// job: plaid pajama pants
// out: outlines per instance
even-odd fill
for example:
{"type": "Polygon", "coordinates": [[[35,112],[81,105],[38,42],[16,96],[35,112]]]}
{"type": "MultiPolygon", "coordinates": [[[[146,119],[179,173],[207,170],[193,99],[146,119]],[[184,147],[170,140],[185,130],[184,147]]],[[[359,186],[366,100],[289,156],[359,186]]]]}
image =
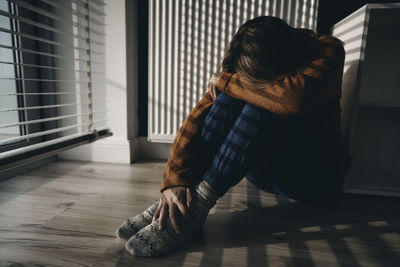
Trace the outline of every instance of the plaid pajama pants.
{"type": "Polygon", "coordinates": [[[336,193],[341,190],[337,177],[328,175],[323,186],[313,178],[312,171],[308,173],[296,164],[289,162],[281,162],[287,157],[279,153],[279,146],[275,146],[281,138],[285,123],[285,119],[265,109],[259,108],[242,100],[231,97],[221,92],[212,106],[203,123],[200,135],[203,153],[207,166],[203,178],[210,185],[222,196],[231,187],[237,184],[244,176],[254,185],[260,189],[269,192],[282,195],[293,199],[302,200],[319,199],[328,191],[336,193]]]}

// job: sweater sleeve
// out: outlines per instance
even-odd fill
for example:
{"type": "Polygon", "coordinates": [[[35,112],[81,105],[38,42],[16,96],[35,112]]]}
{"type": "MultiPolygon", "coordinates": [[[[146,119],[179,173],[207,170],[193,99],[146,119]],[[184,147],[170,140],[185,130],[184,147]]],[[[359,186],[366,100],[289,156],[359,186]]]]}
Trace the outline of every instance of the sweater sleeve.
{"type": "Polygon", "coordinates": [[[171,148],[167,163],[163,175],[163,179],[160,191],[162,192],[166,189],[179,186],[186,186],[191,187],[197,184],[201,179],[199,172],[200,168],[199,155],[199,149],[198,136],[203,122],[211,107],[214,102],[211,93],[208,91],[191,111],[184,121],[176,136],[173,144],[171,148]]]}
{"type": "Polygon", "coordinates": [[[334,99],[340,99],[341,95],[341,84],[343,72],[343,67],[345,55],[343,44],[340,40],[334,37],[328,35],[319,37],[320,43],[320,52],[317,57],[302,68],[293,73],[285,75],[267,84],[261,88],[253,88],[247,85],[238,73],[231,73],[223,72],[218,74],[219,78],[216,83],[217,89],[233,97],[238,98],[252,104],[283,116],[302,114],[309,112],[329,102],[334,99]],[[230,83],[226,84],[227,80],[230,83]]]}

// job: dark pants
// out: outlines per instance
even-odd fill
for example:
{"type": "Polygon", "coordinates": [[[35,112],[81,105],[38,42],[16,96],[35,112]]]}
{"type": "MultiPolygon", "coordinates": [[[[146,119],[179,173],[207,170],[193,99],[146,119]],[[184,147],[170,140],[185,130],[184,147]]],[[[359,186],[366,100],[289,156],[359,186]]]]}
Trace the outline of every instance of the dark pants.
{"type": "Polygon", "coordinates": [[[312,130],[310,125],[298,118],[283,118],[271,112],[225,94],[220,93],[206,117],[201,132],[201,148],[208,166],[205,171],[204,178],[221,196],[231,187],[237,184],[244,176],[253,184],[262,190],[269,192],[283,195],[294,199],[314,202],[316,201],[331,200],[341,195],[343,174],[334,164],[340,157],[333,144],[331,151],[326,145],[321,147],[319,133],[312,130]]]}

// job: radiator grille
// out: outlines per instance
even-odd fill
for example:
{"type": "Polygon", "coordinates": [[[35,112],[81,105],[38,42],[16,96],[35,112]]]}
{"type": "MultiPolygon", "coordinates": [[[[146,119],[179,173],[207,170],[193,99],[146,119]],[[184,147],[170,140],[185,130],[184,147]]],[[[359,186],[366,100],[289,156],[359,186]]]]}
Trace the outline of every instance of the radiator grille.
{"type": "Polygon", "coordinates": [[[212,74],[217,71],[226,47],[230,40],[241,24],[250,19],[262,15],[268,15],[282,18],[292,26],[315,30],[316,24],[318,0],[291,1],[235,0],[223,0],[219,1],[205,0],[149,0],[149,84],[148,141],[172,143],[183,121],[207,90],[207,83],[212,74]]]}

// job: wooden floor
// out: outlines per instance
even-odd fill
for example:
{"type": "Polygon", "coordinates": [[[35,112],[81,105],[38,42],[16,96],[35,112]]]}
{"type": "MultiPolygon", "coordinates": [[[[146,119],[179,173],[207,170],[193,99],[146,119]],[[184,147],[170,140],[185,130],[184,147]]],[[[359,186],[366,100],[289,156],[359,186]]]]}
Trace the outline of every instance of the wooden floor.
{"type": "Polygon", "coordinates": [[[156,258],[139,258],[131,256],[124,248],[124,242],[115,238],[115,230],[126,218],[139,212],[160,196],[159,187],[165,161],[151,161],[136,163],[132,165],[121,165],[59,161],[19,176],[0,182],[0,266],[195,266],[400,266],[400,199],[353,196],[346,197],[345,201],[332,210],[318,210],[256,190],[244,180],[228,192],[210,212],[203,236],[172,254],[156,258]]]}

